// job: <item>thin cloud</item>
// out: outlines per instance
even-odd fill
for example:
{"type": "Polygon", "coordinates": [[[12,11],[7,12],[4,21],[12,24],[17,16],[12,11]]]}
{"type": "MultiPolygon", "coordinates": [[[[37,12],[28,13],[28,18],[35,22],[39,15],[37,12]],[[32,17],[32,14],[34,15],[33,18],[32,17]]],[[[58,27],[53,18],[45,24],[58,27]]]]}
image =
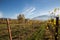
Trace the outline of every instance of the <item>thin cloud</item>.
{"type": "Polygon", "coordinates": [[[33,8],[31,7],[29,8],[25,8],[25,10],[20,13],[24,14],[28,14],[26,13],[28,12],[33,8]]]}
{"type": "Polygon", "coordinates": [[[16,19],[18,18],[16,17],[20,14],[22,14],[27,15],[28,13],[32,8],[31,7],[29,8],[22,9],[24,10],[20,13],[16,13],[12,16],[9,18],[16,19]]]}
{"type": "Polygon", "coordinates": [[[37,9],[33,7],[28,7],[30,8],[26,8],[28,9],[24,8],[27,10],[25,10],[22,12],[21,13],[21,14],[28,15],[37,9]]]}
{"type": "Polygon", "coordinates": [[[28,9],[24,8],[27,9],[23,11],[23,12],[15,14],[14,17],[11,18],[15,18],[20,14],[24,14],[25,16],[25,18],[30,18],[30,15],[34,14],[34,13],[36,9],[37,8],[32,7],[26,8],[28,9]]]}
{"type": "Polygon", "coordinates": [[[33,8],[28,12],[31,13],[37,9],[35,8],[33,8]]]}
{"type": "Polygon", "coordinates": [[[48,15],[50,14],[46,11],[36,11],[38,12],[34,11],[37,13],[33,14],[34,17],[43,15],[48,15]],[[34,16],[34,15],[35,15],[36,16],[34,16]]]}
{"type": "Polygon", "coordinates": [[[29,11],[28,10],[26,15],[30,15],[34,14],[34,13],[36,9],[37,8],[31,8],[29,11]]]}

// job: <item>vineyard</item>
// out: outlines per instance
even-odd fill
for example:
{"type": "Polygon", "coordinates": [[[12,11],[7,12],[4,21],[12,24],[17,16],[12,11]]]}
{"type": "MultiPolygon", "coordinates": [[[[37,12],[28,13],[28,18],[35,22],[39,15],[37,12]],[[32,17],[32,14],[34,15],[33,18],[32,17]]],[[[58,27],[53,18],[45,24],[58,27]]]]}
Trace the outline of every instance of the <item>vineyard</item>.
{"type": "MultiPolygon", "coordinates": [[[[43,39],[44,35],[43,35],[45,31],[45,25],[43,24],[40,25],[36,24],[30,25],[32,24],[9,24],[11,29],[10,28],[11,32],[12,36],[11,35],[12,39],[13,40],[38,40],[43,39]]],[[[8,30],[7,24],[0,24],[0,32],[1,36],[0,34],[0,40],[10,40],[8,30]]]]}
{"type": "MultiPolygon", "coordinates": [[[[2,18],[0,20],[0,40],[56,40],[56,39],[60,40],[60,26],[59,23],[60,25],[60,20],[56,20],[56,22],[55,24],[53,20],[39,21],[41,20],[34,20],[24,19],[24,17],[21,17],[21,15],[17,18],[19,19],[10,19],[4,18],[6,19],[2,18]],[[58,28],[57,29],[57,27],[58,27],[58,28]]],[[[56,19],[57,19],[57,18],[56,17],[56,19]]]]}
{"type": "MultiPolygon", "coordinates": [[[[49,23],[50,27],[48,27],[47,22],[48,21],[44,22],[37,23],[29,24],[25,24],[27,23],[23,24],[10,24],[4,23],[6,24],[0,24],[0,40],[11,40],[9,34],[10,36],[9,32],[9,28],[10,26],[11,36],[12,40],[55,40],[54,35],[54,31],[55,31],[54,27],[56,26],[50,24],[49,23]]],[[[59,33],[60,33],[60,28],[58,32],[59,33]]],[[[60,37],[59,35],[57,36],[60,37]]]]}

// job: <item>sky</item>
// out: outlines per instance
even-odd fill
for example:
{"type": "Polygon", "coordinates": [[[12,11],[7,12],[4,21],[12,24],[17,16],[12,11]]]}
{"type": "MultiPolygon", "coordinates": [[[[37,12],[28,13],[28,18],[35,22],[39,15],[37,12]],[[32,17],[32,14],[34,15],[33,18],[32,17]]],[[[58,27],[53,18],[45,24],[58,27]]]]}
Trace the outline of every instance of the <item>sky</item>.
{"type": "Polygon", "coordinates": [[[30,18],[31,19],[38,16],[45,15],[49,15],[49,11],[51,11],[55,8],[60,8],[60,0],[0,0],[0,18],[4,17],[5,18],[12,18],[16,19],[19,14],[24,14],[25,16],[25,18],[30,18]]]}

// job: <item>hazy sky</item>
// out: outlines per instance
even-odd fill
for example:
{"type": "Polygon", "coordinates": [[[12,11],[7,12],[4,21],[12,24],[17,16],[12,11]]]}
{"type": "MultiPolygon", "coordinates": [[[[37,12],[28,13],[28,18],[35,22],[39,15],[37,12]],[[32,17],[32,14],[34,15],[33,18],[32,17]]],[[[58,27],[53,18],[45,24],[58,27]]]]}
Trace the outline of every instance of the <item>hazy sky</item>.
{"type": "Polygon", "coordinates": [[[60,0],[0,0],[0,18],[3,17],[12,18],[16,18],[18,14],[24,14],[26,18],[31,18],[41,15],[48,15],[50,13],[47,13],[55,8],[60,8],[60,0]]]}

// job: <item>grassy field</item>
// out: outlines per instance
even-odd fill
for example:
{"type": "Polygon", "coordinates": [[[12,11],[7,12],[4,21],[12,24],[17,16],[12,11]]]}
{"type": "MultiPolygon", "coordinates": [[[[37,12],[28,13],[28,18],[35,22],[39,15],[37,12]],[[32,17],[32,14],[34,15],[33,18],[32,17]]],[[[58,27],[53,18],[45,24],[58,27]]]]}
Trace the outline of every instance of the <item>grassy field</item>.
{"type": "MultiPolygon", "coordinates": [[[[44,34],[45,35],[46,26],[47,27],[45,23],[43,25],[43,23],[39,25],[36,24],[32,25],[21,24],[23,25],[18,24],[20,25],[12,24],[10,24],[11,30],[12,34],[11,32],[12,36],[12,39],[15,40],[46,40],[43,38],[45,38],[44,34]]],[[[9,40],[9,35],[8,31],[7,24],[0,24],[0,40],[9,40]]],[[[59,35],[60,35],[60,28],[58,31],[59,35]]],[[[60,36],[59,36],[59,37],[60,37],[60,36]]]]}
{"type": "MultiPolygon", "coordinates": [[[[12,24],[10,26],[11,27],[12,36],[13,40],[19,40],[20,39],[20,40],[33,40],[34,39],[34,40],[43,39],[42,35],[43,37],[44,29],[45,29],[45,26],[43,25],[43,26],[42,25],[16,25],[16,24],[12,24]],[[39,35],[41,35],[39,36],[39,35]],[[40,37],[41,36],[41,37],[40,37]]],[[[0,24],[0,40],[9,40],[9,34],[7,29],[7,25],[6,24],[0,24]]]]}

